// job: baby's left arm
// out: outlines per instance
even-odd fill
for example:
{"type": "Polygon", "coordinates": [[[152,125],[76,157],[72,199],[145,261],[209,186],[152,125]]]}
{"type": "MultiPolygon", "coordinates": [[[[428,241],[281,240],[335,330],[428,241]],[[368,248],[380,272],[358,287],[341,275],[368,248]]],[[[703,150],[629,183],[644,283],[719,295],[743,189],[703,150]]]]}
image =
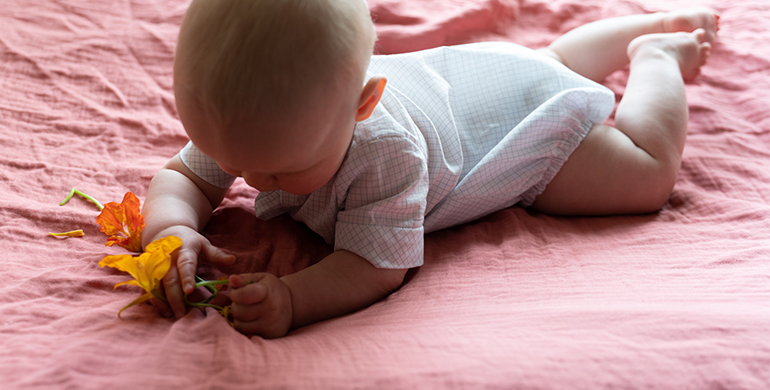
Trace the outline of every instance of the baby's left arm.
{"type": "Polygon", "coordinates": [[[230,295],[233,302],[232,309],[235,328],[244,334],[255,334],[267,338],[281,337],[291,329],[349,313],[372,304],[387,296],[401,285],[407,269],[382,269],[374,267],[369,261],[351,252],[338,250],[314,265],[297,273],[278,278],[271,274],[263,273],[236,275],[230,276],[230,283],[234,289],[230,295]]]}

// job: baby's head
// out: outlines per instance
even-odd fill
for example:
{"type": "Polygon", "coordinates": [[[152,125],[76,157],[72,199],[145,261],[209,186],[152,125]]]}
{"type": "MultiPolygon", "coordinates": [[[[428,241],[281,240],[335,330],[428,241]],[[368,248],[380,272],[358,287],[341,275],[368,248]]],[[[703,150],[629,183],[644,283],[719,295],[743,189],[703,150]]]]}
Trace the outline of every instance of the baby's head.
{"type": "Polygon", "coordinates": [[[244,178],[248,184],[263,191],[279,189],[298,194],[313,192],[332,178],[341,164],[351,140],[355,122],[368,116],[376,105],[384,85],[384,78],[373,78],[364,86],[365,73],[375,40],[375,33],[365,0],[194,0],[184,18],[180,31],[174,66],[174,89],[180,117],[191,140],[203,152],[214,159],[226,171],[244,178]]]}

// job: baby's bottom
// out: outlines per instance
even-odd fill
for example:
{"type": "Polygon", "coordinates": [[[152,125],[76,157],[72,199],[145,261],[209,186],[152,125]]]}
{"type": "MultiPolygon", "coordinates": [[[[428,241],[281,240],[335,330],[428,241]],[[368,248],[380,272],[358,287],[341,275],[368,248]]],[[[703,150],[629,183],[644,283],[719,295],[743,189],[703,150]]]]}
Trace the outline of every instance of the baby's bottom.
{"type": "Polygon", "coordinates": [[[688,110],[683,79],[695,77],[706,60],[716,32],[718,18],[712,11],[695,9],[673,12],[615,18],[595,22],[570,31],[540,52],[555,58],[583,76],[599,81],[630,62],[630,73],[625,93],[616,111],[614,127],[598,124],[593,127],[542,194],[537,197],[531,208],[547,213],[563,215],[600,215],[654,212],[667,201],[678,174],[687,130],[688,110]]]}

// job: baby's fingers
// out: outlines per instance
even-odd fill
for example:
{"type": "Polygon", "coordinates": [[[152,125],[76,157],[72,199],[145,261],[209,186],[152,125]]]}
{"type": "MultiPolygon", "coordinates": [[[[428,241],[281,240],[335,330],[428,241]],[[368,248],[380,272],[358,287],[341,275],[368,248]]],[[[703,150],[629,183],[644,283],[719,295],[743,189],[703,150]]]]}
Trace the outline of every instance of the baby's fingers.
{"type": "Polygon", "coordinates": [[[154,297],[149,300],[152,305],[162,317],[167,318],[174,316],[173,312],[170,306],[165,302],[158,298],[154,297]]]}
{"type": "MultiPolygon", "coordinates": [[[[195,288],[196,281],[195,277],[197,270],[197,261],[198,255],[196,251],[189,249],[183,249],[178,252],[178,254],[176,263],[178,271],[178,276],[179,280],[177,283],[181,282],[182,290],[186,293],[191,293],[195,288]]],[[[168,287],[169,281],[168,274],[166,284],[168,287]]]]}
{"type": "Polygon", "coordinates": [[[202,251],[207,261],[214,264],[221,265],[232,265],[235,261],[235,256],[227,253],[223,251],[219,248],[209,243],[203,245],[202,251]]]}
{"type": "Polygon", "coordinates": [[[248,275],[231,275],[229,278],[229,283],[233,289],[230,294],[230,297],[234,304],[251,305],[264,301],[268,293],[268,287],[258,282],[264,277],[264,274],[252,274],[248,275]]]}
{"type": "Polygon", "coordinates": [[[234,320],[243,323],[253,322],[265,318],[270,310],[267,304],[263,302],[255,304],[232,304],[231,310],[234,320]]]}
{"type": "Polygon", "coordinates": [[[233,315],[234,319],[233,324],[234,328],[240,332],[247,335],[257,335],[268,339],[282,337],[288,332],[288,327],[283,328],[276,326],[274,322],[268,321],[262,318],[253,321],[247,320],[239,320],[235,314],[236,310],[233,310],[233,315]]]}
{"type": "Polygon", "coordinates": [[[281,337],[287,333],[291,325],[293,314],[291,304],[291,296],[288,286],[275,276],[267,273],[259,273],[255,274],[231,275],[229,279],[232,289],[230,295],[235,328],[246,334],[256,334],[268,338],[281,337]]]}
{"type": "Polygon", "coordinates": [[[161,301],[157,299],[156,306],[163,317],[170,317],[168,308],[170,308],[173,313],[174,317],[178,319],[183,317],[186,313],[186,308],[183,299],[183,292],[180,287],[180,277],[176,267],[172,266],[164,277],[163,282],[166,299],[168,300],[168,305],[166,305],[161,301]]]}

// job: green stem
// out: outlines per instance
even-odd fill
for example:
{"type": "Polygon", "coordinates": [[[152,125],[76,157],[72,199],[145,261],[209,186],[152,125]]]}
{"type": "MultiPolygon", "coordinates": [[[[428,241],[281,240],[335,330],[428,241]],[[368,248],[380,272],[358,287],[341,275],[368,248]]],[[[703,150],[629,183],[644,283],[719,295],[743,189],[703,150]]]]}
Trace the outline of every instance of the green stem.
{"type": "Polygon", "coordinates": [[[168,303],[168,301],[164,296],[157,292],[157,290],[153,290],[152,293],[154,296],[158,298],[167,303],[168,303]]]}
{"type": "Polygon", "coordinates": [[[223,308],[219,306],[209,304],[210,301],[215,298],[218,293],[217,289],[212,286],[216,285],[220,285],[230,283],[226,280],[222,280],[206,281],[196,274],[196,279],[198,282],[196,283],[195,288],[201,287],[205,287],[210,290],[213,294],[201,302],[197,303],[190,302],[187,298],[188,294],[185,294],[184,298],[184,302],[187,306],[198,307],[211,307],[221,311],[223,308]]]}
{"type": "MultiPolygon", "coordinates": [[[[205,280],[196,274],[195,277],[197,283],[196,284],[196,288],[199,287],[198,283],[201,283],[206,282],[205,280]]],[[[215,288],[211,286],[206,286],[206,287],[209,291],[215,295],[216,295],[217,292],[215,288]]]]}
{"type": "Polygon", "coordinates": [[[216,285],[229,284],[229,280],[216,280],[212,281],[203,281],[196,283],[195,287],[211,287],[210,291],[214,292],[217,290],[210,286],[212,286],[216,285]]]}
{"type": "Polygon", "coordinates": [[[195,286],[196,288],[201,287],[205,287],[213,294],[206,299],[201,303],[207,303],[216,297],[219,292],[216,288],[212,287],[215,285],[229,284],[229,281],[225,280],[207,281],[201,278],[200,276],[196,275],[197,282],[195,286]]]}
{"type": "Polygon", "coordinates": [[[184,298],[184,302],[186,306],[197,307],[211,307],[221,311],[223,308],[219,306],[206,303],[202,302],[200,303],[196,303],[190,302],[187,298],[188,294],[185,294],[184,298]]]}
{"type": "Polygon", "coordinates": [[[187,302],[185,303],[189,306],[198,307],[210,307],[220,311],[224,308],[216,305],[203,303],[195,303],[187,302]]]}
{"type": "Polygon", "coordinates": [[[99,201],[92,197],[78,190],[74,187],[73,187],[67,197],[61,202],[60,201],[60,206],[63,206],[65,204],[76,194],[90,201],[96,205],[100,210],[104,210],[104,207],[99,201]]]}

